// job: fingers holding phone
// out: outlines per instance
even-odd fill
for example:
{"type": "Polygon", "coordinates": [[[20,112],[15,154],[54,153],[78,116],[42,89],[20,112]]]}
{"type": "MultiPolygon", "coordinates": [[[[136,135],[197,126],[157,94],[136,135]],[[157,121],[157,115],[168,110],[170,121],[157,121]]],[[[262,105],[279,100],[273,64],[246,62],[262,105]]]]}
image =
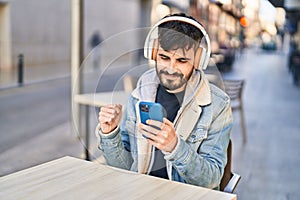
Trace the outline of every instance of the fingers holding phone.
{"type": "Polygon", "coordinates": [[[177,143],[177,138],[174,126],[172,122],[165,118],[163,118],[164,114],[162,106],[158,103],[148,102],[138,102],[137,107],[139,111],[140,122],[138,128],[139,126],[139,131],[144,137],[148,139],[149,143],[162,150],[168,152],[172,152],[175,147],[177,143]]]}
{"type": "Polygon", "coordinates": [[[102,133],[107,134],[114,130],[120,123],[122,115],[122,105],[118,104],[112,104],[102,107],[101,108],[99,114],[99,118],[98,118],[100,126],[102,133]]]}
{"type": "Polygon", "coordinates": [[[147,120],[147,124],[140,123],[139,126],[139,131],[147,138],[149,143],[161,150],[168,152],[172,152],[176,146],[177,142],[177,138],[175,130],[173,123],[168,120],[168,119],[164,118],[162,122],[154,120],[147,120]]]}

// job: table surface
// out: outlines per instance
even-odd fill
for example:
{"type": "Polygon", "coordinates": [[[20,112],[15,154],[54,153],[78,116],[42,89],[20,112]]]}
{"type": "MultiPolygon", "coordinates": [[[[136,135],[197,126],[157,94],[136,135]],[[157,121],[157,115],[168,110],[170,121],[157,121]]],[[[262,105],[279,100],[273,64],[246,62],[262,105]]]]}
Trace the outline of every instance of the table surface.
{"type": "Polygon", "coordinates": [[[225,193],[204,188],[176,182],[128,171],[110,167],[96,162],[91,162],[71,157],[64,157],[59,159],[52,161],[27,169],[5,176],[0,178],[0,199],[28,199],[32,200],[39,199],[104,199],[128,199],[132,200],[137,199],[168,199],[177,200],[188,199],[231,200],[236,199],[236,195],[225,193]]]}
{"type": "Polygon", "coordinates": [[[97,107],[101,107],[105,105],[115,103],[122,104],[123,106],[126,105],[127,101],[128,98],[130,94],[124,91],[113,91],[109,92],[93,93],[79,94],[74,96],[74,101],[83,105],[93,106],[97,107]]]}

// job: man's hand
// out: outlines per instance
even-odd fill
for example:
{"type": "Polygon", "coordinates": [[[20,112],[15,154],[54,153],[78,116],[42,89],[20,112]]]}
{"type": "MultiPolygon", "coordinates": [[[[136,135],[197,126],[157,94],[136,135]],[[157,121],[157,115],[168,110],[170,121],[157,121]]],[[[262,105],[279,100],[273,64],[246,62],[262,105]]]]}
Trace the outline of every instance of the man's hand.
{"type": "Polygon", "coordinates": [[[139,132],[148,138],[148,142],[159,149],[163,151],[171,153],[174,149],[176,147],[178,138],[177,138],[175,130],[173,123],[168,120],[169,119],[163,118],[163,122],[152,120],[147,120],[147,125],[140,123],[138,124],[139,130],[139,132]]]}
{"type": "Polygon", "coordinates": [[[102,107],[101,108],[99,114],[99,118],[98,118],[100,126],[102,133],[107,134],[114,130],[119,124],[121,120],[122,114],[122,105],[118,104],[113,104],[102,107]]]}

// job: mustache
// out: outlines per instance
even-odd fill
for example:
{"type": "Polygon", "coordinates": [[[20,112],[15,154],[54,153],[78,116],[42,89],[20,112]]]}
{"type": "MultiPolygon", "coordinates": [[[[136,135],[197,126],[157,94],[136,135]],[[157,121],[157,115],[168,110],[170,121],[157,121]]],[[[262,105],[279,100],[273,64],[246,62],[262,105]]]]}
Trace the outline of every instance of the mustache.
{"type": "Polygon", "coordinates": [[[182,78],[183,78],[184,75],[181,73],[176,72],[172,73],[170,73],[166,70],[160,70],[159,73],[160,74],[170,75],[175,76],[182,78]]]}

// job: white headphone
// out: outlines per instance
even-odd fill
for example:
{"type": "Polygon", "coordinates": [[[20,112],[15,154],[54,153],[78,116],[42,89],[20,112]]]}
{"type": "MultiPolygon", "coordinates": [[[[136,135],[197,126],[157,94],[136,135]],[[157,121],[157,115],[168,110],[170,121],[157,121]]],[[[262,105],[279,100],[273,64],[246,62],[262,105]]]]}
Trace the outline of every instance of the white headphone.
{"type": "Polygon", "coordinates": [[[210,40],[208,35],[204,28],[196,21],[192,19],[186,17],[180,16],[171,16],[164,18],[159,21],[152,27],[147,36],[145,41],[144,48],[144,57],[150,60],[156,60],[157,48],[157,42],[158,32],[153,38],[153,34],[154,30],[157,30],[158,26],[166,22],[171,21],[179,21],[188,23],[192,25],[201,31],[206,41],[207,46],[207,50],[203,47],[199,47],[196,53],[195,60],[195,68],[205,70],[209,62],[211,51],[210,40]]]}

